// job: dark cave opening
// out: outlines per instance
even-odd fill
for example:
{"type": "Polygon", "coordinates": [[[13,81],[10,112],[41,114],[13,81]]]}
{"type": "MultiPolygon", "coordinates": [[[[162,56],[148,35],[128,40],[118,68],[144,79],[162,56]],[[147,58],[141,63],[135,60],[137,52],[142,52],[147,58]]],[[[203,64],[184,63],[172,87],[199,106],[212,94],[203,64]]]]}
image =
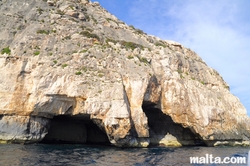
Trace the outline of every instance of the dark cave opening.
{"type": "Polygon", "coordinates": [[[168,140],[170,137],[169,141],[175,137],[180,144],[184,146],[206,146],[206,144],[196,135],[188,128],[185,128],[181,125],[174,122],[171,117],[165,114],[159,109],[155,107],[155,105],[144,104],[142,108],[148,119],[148,123],[151,142],[151,145],[160,145],[162,139],[168,140]]]}
{"type": "Polygon", "coordinates": [[[51,119],[50,124],[50,126],[47,134],[44,138],[40,143],[51,144],[92,144],[105,145],[109,145],[110,143],[108,138],[106,134],[91,120],[89,116],[81,116],[81,117],[65,115],[59,115],[61,116],[56,116],[51,119]]]}

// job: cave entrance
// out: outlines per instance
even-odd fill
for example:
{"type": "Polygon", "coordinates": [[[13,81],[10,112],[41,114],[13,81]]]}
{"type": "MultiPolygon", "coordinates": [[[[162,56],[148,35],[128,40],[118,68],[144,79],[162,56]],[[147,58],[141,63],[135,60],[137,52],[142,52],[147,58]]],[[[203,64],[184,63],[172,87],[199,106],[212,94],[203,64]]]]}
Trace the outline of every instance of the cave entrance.
{"type": "Polygon", "coordinates": [[[55,116],[52,120],[51,118],[50,127],[48,133],[40,143],[48,143],[58,144],[62,143],[77,144],[106,144],[104,145],[110,144],[107,136],[90,118],[90,116],[80,116],[82,117],[63,115],[59,115],[61,116],[55,116]]]}
{"type": "Polygon", "coordinates": [[[160,109],[155,107],[155,105],[146,105],[144,104],[142,108],[148,119],[148,124],[149,128],[150,138],[151,145],[159,145],[163,144],[164,145],[175,146],[179,144],[179,145],[188,146],[195,146],[199,145],[202,146],[206,144],[196,135],[189,129],[184,127],[179,124],[177,124],[173,121],[171,117],[163,113],[160,109]]]}

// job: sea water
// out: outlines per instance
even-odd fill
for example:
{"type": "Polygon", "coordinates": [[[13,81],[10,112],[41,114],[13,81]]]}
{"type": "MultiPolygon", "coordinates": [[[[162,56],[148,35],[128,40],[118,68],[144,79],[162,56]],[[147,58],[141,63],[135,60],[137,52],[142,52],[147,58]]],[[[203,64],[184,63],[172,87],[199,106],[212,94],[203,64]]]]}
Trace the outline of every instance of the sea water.
{"type": "MultiPolygon", "coordinates": [[[[0,145],[0,166],[27,166],[31,165],[38,166],[83,166],[81,165],[94,166],[149,166],[153,165],[160,166],[173,166],[204,165],[227,165],[225,164],[190,164],[190,157],[199,157],[206,156],[206,154],[211,154],[215,157],[247,157],[250,148],[246,147],[189,147],[169,148],[161,147],[139,148],[118,148],[109,146],[105,146],[72,144],[34,144],[30,145],[8,144],[0,145]]],[[[227,164],[230,165],[248,165],[247,164],[227,164]]]]}

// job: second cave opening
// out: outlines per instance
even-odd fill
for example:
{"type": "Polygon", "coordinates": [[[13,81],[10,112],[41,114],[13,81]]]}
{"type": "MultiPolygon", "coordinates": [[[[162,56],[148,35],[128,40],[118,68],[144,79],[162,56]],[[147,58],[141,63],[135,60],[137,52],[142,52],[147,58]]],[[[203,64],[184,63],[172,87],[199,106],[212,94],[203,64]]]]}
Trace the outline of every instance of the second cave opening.
{"type": "Polygon", "coordinates": [[[196,146],[198,145],[205,146],[205,143],[196,135],[188,128],[185,128],[179,124],[176,124],[169,115],[164,114],[159,108],[157,108],[153,105],[143,105],[143,110],[146,115],[148,119],[148,124],[149,128],[150,138],[151,145],[158,145],[165,144],[163,145],[175,146],[177,141],[180,145],[187,146],[196,146]]]}

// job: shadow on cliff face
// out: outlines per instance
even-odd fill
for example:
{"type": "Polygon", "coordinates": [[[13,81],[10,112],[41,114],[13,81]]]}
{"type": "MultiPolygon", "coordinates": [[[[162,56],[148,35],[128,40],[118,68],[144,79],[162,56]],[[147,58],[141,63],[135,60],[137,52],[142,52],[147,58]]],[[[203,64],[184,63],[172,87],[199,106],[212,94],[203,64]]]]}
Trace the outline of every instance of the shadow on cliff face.
{"type": "Polygon", "coordinates": [[[190,129],[186,128],[183,127],[179,124],[174,123],[171,117],[167,115],[166,115],[159,109],[151,105],[152,106],[143,106],[143,110],[145,113],[148,119],[149,130],[150,134],[150,139],[151,145],[175,146],[183,146],[187,145],[191,146],[198,145],[205,145],[205,143],[192,133],[190,129]]]}
{"type": "Polygon", "coordinates": [[[48,133],[45,137],[40,143],[59,143],[80,144],[109,144],[109,140],[106,134],[101,130],[100,130],[98,126],[91,121],[89,116],[79,117],[70,116],[66,115],[61,115],[59,116],[55,116],[52,120],[51,118],[50,127],[48,133]]]}
{"type": "MultiPolygon", "coordinates": [[[[105,133],[91,120],[89,115],[85,115],[80,117],[77,116],[61,115],[60,116],[56,116],[50,121],[50,125],[48,133],[40,143],[44,143],[49,144],[51,143],[56,144],[64,143],[73,144],[101,144],[110,145],[109,139],[105,133]]],[[[205,145],[203,141],[201,140],[188,129],[183,127],[179,124],[174,123],[170,116],[166,115],[159,109],[151,105],[143,106],[143,110],[146,115],[148,119],[149,132],[150,136],[150,145],[177,146],[182,146],[189,145],[193,146],[196,145],[205,145]]]]}

